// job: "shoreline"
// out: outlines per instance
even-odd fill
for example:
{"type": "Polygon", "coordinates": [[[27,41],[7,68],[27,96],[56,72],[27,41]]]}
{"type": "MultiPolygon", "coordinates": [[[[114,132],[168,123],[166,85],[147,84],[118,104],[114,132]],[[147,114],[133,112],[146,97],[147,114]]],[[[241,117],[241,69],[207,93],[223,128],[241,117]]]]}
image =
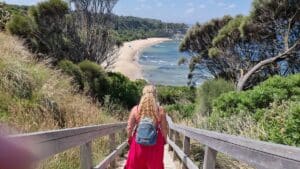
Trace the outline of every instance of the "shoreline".
{"type": "Polygon", "coordinates": [[[117,55],[117,58],[112,70],[114,72],[119,72],[126,76],[131,80],[144,79],[143,77],[142,68],[138,61],[141,54],[144,49],[153,45],[155,45],[163,42],[173,40],[169,38],[147,38],[149,39],[133,40],[135,41],[125,42],[123,45],[120,49],[117,55]]]}

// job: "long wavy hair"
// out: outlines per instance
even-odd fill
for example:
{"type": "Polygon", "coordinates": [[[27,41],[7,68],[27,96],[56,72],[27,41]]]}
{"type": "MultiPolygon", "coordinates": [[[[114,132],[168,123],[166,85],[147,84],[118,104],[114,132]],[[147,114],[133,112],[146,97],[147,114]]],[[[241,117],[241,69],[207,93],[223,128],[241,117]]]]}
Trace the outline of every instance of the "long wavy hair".
{"type": "Polygon", "coordinates": [[[151,85],[146,85],[143,90],[143,94],[140,101],[138,110],[138,114],[139,118],[147,117],[151,118],[156,124],[158,122],[160,118],[158,112],[158,108],[156,96],[156,90],[155,86],[151,85]]]}

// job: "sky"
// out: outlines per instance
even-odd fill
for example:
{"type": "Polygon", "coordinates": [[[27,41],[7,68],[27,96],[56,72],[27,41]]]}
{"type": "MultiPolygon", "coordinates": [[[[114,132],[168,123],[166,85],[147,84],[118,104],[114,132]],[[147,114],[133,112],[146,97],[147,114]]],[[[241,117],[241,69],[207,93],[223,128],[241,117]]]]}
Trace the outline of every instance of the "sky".
{"type": "MultiPolygon", "coordinates": [[[[117,4],[114,9],[114,13],[125,16],[134,16],[148,18],[152,18],[159,19],[166,22],[173,22],[180,23],[193,24],[197,22],[202,23],[208,21],[213,18],[217,17],[221,17],[225,15],[230,15],[234,16],[238,14],[242,14],[246,15],[250,12],[252,0],[120,0],[117,4]]],[[[42,0],[5,0],[6,3],[11,4],[33,5],[42,0]]]]}

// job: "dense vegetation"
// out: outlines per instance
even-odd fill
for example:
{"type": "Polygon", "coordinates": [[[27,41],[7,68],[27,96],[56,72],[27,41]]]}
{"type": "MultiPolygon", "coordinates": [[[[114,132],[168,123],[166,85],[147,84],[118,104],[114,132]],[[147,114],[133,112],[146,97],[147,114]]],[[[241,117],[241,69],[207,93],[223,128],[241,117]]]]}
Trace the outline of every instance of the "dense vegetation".
{"type": "Polygon", "coordinates": [[[299,146],[300,144],[300,140],[298,128],[300,127],[299,119],[300,85],[300,73],[295,75],[291,75],[287,77],[283,77],[275,76],[269,79],[250,90],[242,92],[230,92],[222,95],[216,99],[213,105],[214,110],[211,119],[213,123],[218,121],[218,119],[225,119],[234,116],[248,116],[260,126],[264,129],[264,135],[260,135],[260,138],[266,140],[284,144],[299,146]]]}
{"type": "Polygon", "coordinates": [[[171,23],[166,23],[159,20],[153,19],[141,18],[129,16],[115,16],[114,21],[114,29],[116,32],[117,39],[122,42],[126,41],[130,41],[138,39],[143,39],[151,37],[172,37],[175,33],[183,34],[185,33],[188,27],[188,26],[182,23],[183,24],[171,23]]]}

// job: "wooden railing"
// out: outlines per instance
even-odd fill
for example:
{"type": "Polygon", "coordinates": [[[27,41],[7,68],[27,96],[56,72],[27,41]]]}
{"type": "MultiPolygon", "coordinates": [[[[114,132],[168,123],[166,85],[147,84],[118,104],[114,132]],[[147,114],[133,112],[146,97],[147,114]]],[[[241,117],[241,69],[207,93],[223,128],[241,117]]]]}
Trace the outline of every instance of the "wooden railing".
{"type": "MultiPolygon", "coordinates": [[[[300,169],[300,148],[293,147],[253,140],[235,136],[188,127],[181,125],[174,124],[169,116],[167,119],[169,124],[170,130],[168,141],[169,149],[174,152],[174,159],[177,158],[181,161],[181,168],[186,169],[198,169],[198,167],[190,158],[191,139],[201,144],[205,145],[205,154],[203,164],[203,169],[215,169],[217,152],[220,152],[230,156],[235,159],[246,163],[258,169],[300,169]],[[182,142],[182,148],[178,147],[182,142]],[[182,135],[182,141],[180,141],[181,136],[182,135]]],[[[42,160],[49,157],[74,147],[80,146],[80,162],[82,169],[104,169],[109,166],[113,168],[115,167],[115,159],[128,144],[125,142],[118,146],[116,146],[115,140],[115,134],[119,131],[124,131],[127,123],[119,123],[117,124],[110,124],[84,127],[52,131],[18,135],[10,138],[16,141],[29,142],[31,150],[35,150],[36,155],[42,160]],[[92,165],[92,159],[91,142],[95,139],[109,134],[110,147],[111,153],[104,160],[94,167],[92,165]]]]}
{"type": "Polygon", "coordinates": [[[115,164],[115,160],[116,156],[120,154],[125,147],[126,147],[127,143],[125,142],[118,146],[116,146],[116,133],[124,130],[126,126],[126,123],[120,123],[116,124],[109,124],[67,129],[53,131],[41,132],[11,136],[12,141],[20,141],[29,143],[29,149],[33,150],[37,157],[41,160],[49,157],[74,147],[80,146],[80,163],[82,169],[104,169],[110,166],[114,168],[115,164]],[[101,162],[97,166],[93,167],[92,160],[92,155],[91,142],[95,139],[109,134],[110,147],[111,153],[101,162]]]}
{"type": "Polygon", "coordinates": [[[270,143],[248,139],[241,137],[233,136],[225,134],[187,127],[182,125],[178,125],[173,123],[170,117],[167,117],[170,129],[168,144],[170,145],[169,149],[175,153],[176,153],[175,158],[179,158],[181,160],[182,164],[181,168],[198,169],[198,168],[189,157],[190,153],[190,138],[201,144],[205,145],[205,154],[203,164],[203,169],[215,169],[217,152],[220,152],[230,156],[235,159],[246,163],[258,169],[300,169],[300,148],[293,147],[270,143]],[[180,142],[180,133],[183,137],[183,144],[182,149],[178,146],[180,142]]]}

